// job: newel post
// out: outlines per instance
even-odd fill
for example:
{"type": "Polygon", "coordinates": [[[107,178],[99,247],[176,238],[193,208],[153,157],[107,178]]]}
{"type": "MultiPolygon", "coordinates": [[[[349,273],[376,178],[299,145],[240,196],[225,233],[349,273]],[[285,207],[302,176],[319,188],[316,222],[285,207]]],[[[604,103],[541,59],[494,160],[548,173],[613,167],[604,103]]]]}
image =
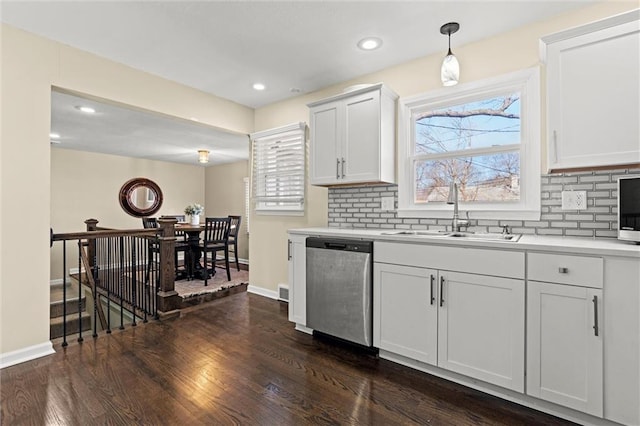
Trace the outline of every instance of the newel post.
{"type": "Polygon", "coordinates": [[[178,294],[175,290],[174,279],[175,281],[175,225],[177,221],[174,217],[160,218],[157,221],[161,230],[159,237],[160,253],[160,276],[159,287],[157,295],[158,307],[158,314],[162,317],[171,316],[178,314],[181,302],[178,294]]]}
{"type": "MultiPolygon", "coordinates": [[[[93,271],[95,265],[96,257],[96,240],[93,238],[87,240],[87,250],[89,265],[92,271],[93,271]]],[[[90,219],[85,220],[86,228],[86,232],[96,231],[99,220],[90,218],[90,219]]]]}

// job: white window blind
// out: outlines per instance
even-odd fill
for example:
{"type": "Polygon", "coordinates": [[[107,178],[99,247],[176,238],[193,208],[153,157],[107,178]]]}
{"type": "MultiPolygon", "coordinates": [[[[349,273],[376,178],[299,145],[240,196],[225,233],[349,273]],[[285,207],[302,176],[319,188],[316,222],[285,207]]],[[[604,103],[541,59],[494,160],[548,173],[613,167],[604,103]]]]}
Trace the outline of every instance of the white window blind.
{"type": "Polygon", "coordinates": [[[256,212],[283,214],[302,214],[304,210],[305,180],[305,139],[306,123],[301,122],[278,128],[260,132],[251,135],[253,146],[253,192],[256,205],[256,212]]]}
{"type": "Polygon", "coordinates": [[[247,177],[243,178],[244,185],[245,205],[245,218],[246,216],[245,223],[246,233],[249,234],[249,228],[250,220],[249,222],[250,208],[250,184],[249,179],[250,178],[247,177]]]}

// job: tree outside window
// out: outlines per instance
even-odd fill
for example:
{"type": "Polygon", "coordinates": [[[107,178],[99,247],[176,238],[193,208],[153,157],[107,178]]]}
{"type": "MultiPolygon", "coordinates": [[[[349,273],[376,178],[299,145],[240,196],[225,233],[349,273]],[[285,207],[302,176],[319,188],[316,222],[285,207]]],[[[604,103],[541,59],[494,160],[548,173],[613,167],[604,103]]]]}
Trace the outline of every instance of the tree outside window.
{"type": "Polygon", "coordinates": [[[414,164],[415,172],[415,203],[446,202],[450,181],[458,182],[461,201],[472,202],[503,202],[518,201],[520,197],[520,93],[510,93],[504,95],[448,107],[414,114],[415,130],[414,164]]]}

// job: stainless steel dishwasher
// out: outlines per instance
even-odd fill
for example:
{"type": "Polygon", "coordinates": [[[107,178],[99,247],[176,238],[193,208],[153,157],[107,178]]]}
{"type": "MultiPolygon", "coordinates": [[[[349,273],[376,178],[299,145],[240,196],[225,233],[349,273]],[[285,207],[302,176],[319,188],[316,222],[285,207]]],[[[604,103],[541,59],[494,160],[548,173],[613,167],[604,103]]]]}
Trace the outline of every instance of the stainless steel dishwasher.
{"type": "Polygon", "coordinates": [[[372,266],[373,242],[353,239],[344,239],[309,237],[306,241],[306,300],[307,326],[319,332],[363,345],[372,347],[372,266]]]}

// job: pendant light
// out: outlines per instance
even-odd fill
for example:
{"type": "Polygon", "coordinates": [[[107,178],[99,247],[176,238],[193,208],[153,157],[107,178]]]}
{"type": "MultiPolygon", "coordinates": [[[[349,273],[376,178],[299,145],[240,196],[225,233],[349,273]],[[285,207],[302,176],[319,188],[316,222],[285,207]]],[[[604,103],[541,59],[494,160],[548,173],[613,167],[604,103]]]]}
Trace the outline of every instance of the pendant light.
{"type": "Polygon", "coordinates": [[[207,150],[198,150],[198,158],[200,163],[208,163],[209,161],[209,151],[207,150]]]}
{"type": "Polygon", "coordinates": [[[457,22],[451,22],[441,26],[440,30],[441,34],[448,36],[449,46],[447,56],[444,58],[441,69],[441,80],[444,86],[452,86],[457,84],[459,79],[460,69],[458,61],[451,51],[451,44],[450,46],[451,35],[459,30],[460,26],[457,22]]]}

